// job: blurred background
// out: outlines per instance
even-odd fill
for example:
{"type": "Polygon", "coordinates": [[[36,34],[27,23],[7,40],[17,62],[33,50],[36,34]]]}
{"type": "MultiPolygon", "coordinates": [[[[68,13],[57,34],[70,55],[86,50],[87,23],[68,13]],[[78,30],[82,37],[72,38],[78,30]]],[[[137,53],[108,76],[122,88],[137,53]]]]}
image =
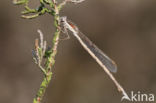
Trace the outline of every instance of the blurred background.
{"type": "MultiPolygon", "coordinates": [[[[118,71],[114,75],[130,96],[131,91],[149,94],[151,93],[156,95],[156,18],[156,0],[86,0],[85,2],[76,5],[70,3],[65,6],[60,15],[66,16],[79,26],[79,29],[86,35],[101,49],[118,64],[118,71]]],[[[11,0],[0,0],[0,92],[0,103],[31,103],[35,95],[38,90],[43,77],[42,73],[35,64],[32,58],[31,52],[34,47],[34,40],[39,37],[36,29],[40,29],[44,34],[45,38],[48,42],[48,45],[51,45],[51,41],[55,30],[53,26],[53,17],[47,14],[36,19],[29,20],[21,19],[20,14],[21,10],[23,10],[23,6],[17,6],[13,5],[11,0]]],[[[60,41],[56,58],[56,63],[53,69],[53,78],[46,92],[44,99],[42,103],[120,103],[122,95],[117,90],[113,82],[103,70],[81,46],[77,40],[71,35],[69,40],[60,41]]],[[[34,8],[38,5],[38,0],[31,0],[31,7],[34,8]]],[[[123,103],[129,103],[131,102],[125,101],[123,103]]],[[[61,37],[65,37],[63,33],[61,37]]]]}

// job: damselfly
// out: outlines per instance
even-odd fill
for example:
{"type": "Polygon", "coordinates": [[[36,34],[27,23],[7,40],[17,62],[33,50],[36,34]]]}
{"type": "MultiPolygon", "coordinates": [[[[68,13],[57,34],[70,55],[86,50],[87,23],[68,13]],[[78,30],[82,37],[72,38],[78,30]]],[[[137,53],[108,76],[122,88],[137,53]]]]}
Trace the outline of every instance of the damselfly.
{"type": "Polygon", "coordinates": [[[115,72],[117,71],[117,67],[114,61],[112,60],[105,54],[94,44],[82,33],[80,31],[76,25],[70,21],[68,21],[66,17],[61,17],[60,19],[60,23],[62,24],[64,29],[67,30],[67,29],[71,31],[73,35],[77,38],[80,43],[84,48],[97,62],[105,71],[109,76],[115,84],[117,86],[118,90],[118,91],[122,92],[123,96],[121,100],[125,99],[130,100],[130,99],[125,91],[122,87],[117,81],[113,75],[112,76],[111,72],[115,72]]]}
{"type": "Polygon", "coordinates": [[[106,68],[110,71],[115,73],[117,71],[117,67],[114,61],[112,60],[105,54],[93,43],[92,42],[92,41],[87,38],[89,37],[87,37],[81,32],[80,31],[76,25],[70,21],[68,20],[67,22],[66,17],[61,17],[60,21],[62,24],[65,30],[66,29],[67,29],[71,31],[73,35],[77,38],[80,43],[84,48],[97,62],[105,71],[106,68]]]}
{"type": "Polygon", "coordinates": [[[84,48],[97,62],[105,71],[106,67],[108,70],[112,72],[116,72],[117,71],[117,67],[114,61],[112,60],[105,54],[93,43],[92,42],[92,41],[87,38],[89,37],[87,37],[81,32],[80,31],[76,25],[70,21],[65,18],[67,17],[61,17],[60,19],[60,23],[63,25],[64,29],[67,29],[71,31],[73,35],[77,38],[80,43],[84,48]]]}

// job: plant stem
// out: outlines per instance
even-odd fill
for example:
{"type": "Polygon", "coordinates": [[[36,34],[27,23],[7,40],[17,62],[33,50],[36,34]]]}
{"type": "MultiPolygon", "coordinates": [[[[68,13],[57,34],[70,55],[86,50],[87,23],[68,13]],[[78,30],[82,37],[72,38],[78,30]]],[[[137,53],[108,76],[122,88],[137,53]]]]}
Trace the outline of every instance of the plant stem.
{"type": "Polygon", "coordinates": [[[45,74],[42,82],[39,89],[37,94],[35,98],[34,99],[33,103],[40,103],[43,98],[43,97],[48,86],[51,80],[52,76],[52,70],[51,70],[53,66],[55,63],[55,57],[57,53],[57,49],[59,41],[59,37],[61,30],[60,32],[59,19],[59,11],[57,7],[57,6],[54,7],[55,13],[51,15],[54,15],[54,25],[56,29],[55,34],[54,32],[54,36],[52,42],[53,46],[51,50],[50,49],[51,53],[46,62],[45,71],[46,69],[46,74],[45,74]]]}
{"type": "MultiPolygon", "coordinates": [[[[40,41],[42,45],[40,45],[38,44],[38,40],[35,41],[35,50],[33,50],[33,58],[35,61],[35,62],[43,73],[44,75],[43,80],[37,93],[35,98],[33,99],[33,103],[41,103],[42,100],[46,90],[51,80],[52,76],[52,68],[55,63],[55,57],[57,53],[57,49],[59,41],[59,37],[61,32],[60,21],[59,23],[60,19],[59,13],[60,11],[66,3],[67,2],[75,2],[75,3],[79,2],[79,0],[63,0],[63,2],[59,4],[57,4],[57,0],[38,0],[40,1],[40,5],[37,8],[31,9],[28,4],[29,4],[29,0],[13,0],[13,3],[17,5],[21,5],[24,4],[25,6],[24,11],[20,12],[22,13],[21,17],[25,19],[33,19],[38,17],[47,13],[53,16],[54,18],[54,25],[56,29],[52,42],[53,47],[49,50],[47,50],[47,56],[46,53],[46,42],[47,41],[43,42],[43,35],[40,31],[40,41]],[[43,64],[42,60],[45,55],[45,61],[46,61],[44,66],[41,65],[43,64]],[[51,8],[47,8],[48,5],[51,8]]],[[[84,1],[85,0],[80,0],[80,1],[84,1]]]]}

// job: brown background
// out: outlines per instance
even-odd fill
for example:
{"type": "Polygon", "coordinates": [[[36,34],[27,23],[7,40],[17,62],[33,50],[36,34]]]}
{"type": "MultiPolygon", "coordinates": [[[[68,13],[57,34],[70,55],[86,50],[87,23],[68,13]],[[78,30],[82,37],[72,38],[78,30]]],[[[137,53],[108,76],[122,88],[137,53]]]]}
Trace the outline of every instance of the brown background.
{"type": "MultiPolygon", "coordinates": [[[[72,4],[67,4],[61,14],[66,16],[77,24],[82,32],[87,36],[117,63],[118,67],[118,72],[114,75],[124,88],[129,95],[131,91],[145,93],[147,94],[152,93],[156,95],[156,43],[156,0],[87,0],[83,3],[78,5],[72,4]]],[[[20,11],[23,10],[23,6],[14,6],[10,0],[0,0],[0,103],[31,103],[37,91],[42,80],[43,75],[34,63],[32,59],[31,53],[34,43],[34,39],[38,37],[37,28],[42,30],[49,45],[51,45],[51,42],[54,31],[53,22],[53,18],[47,14],[36,19],[30,20],[25,20],[20,18],[20,11]]],[[[71,35],[71,39],[60,42],[56,59],[56,63],[53,69],[54,74],[52,81],[47,90],[43,103],[116,103],[120,103],[121,95],[117,90],[114,84],[102,69],[81,46],[75,38],[71,35]]],[[[32,0],[31,3],[32,3],[31,7],[35,7],[38,5],[37,0],[32,0]]]]}

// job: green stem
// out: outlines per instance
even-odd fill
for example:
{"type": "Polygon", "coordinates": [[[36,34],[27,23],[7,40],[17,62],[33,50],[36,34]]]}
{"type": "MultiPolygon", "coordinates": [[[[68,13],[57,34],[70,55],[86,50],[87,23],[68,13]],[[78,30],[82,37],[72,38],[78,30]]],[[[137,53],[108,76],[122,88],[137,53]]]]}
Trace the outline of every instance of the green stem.
{"type": "MultiPolygon", "coordinates": [[[[44,76],[43,80],[37,93],[35,98],[33,99],[33,103],[41,103],[42,100],[46,90],[51,80],[52,76],[52,68],[55,63],[55,57],[57,53],[57,49],[59,41],[60,32],[61,32],[59,21],[59,12],[66,3],[66,1],[62,1],[64,2],[58,5],[57,4],[56,0],[39,0],[40,2],[40,6],[38,8],[32,9],[28,7],[29,0],[13,0],[13,3],[18,5],[25,4],[25,10],[21,12],[22,14],[22,16],[20,17],[27,19],[32,19],[37,17],[46,13],[48,13],[53,16],[54,16],[54,25],[56,29],[52,42],[53,46],[48,52],[49,53],[47,57],[46,58],[46,62],[44,66],[42,68],[42,61],[36,62],[41,70],[43,72],[44,76]],[[45,6],[48,5],[49,5],[50,9],[45,6]]],[[[37,48],[36,51],[40,53],[41,51],[38,49],[42,49],[44,48],[39,47],[38,42],[36,42],[35,47],[37,48]]],[[[40,60],[40,56],[42,55],[35,55],[38,57],[34,57],[35,61],[40,60]]]]}
{"type": "Polygon", "coordinates": [[[59,22],[59,18],[58,14],[59,14],[57,7],[55,7],[55,11],[56,11],[54,14],[54,25],[56,28],[56,32],[54,34],[53,40],[52,42],[53,46],[51,50],[51,53],[46,62],[46,68],[45,66],[46,74],[45,73],[44,78],[41,84],[37,94],[35,98],[34,99],[33,103],[40,103],[43,98],[43,97],[45,93],[46,89],[48,86],[51,80],[52,76],[52,70],[51,70],[53,66],[55,63],[55,57],[57,53],[57,49],[59,41],[60,29],[59,22]]]}

